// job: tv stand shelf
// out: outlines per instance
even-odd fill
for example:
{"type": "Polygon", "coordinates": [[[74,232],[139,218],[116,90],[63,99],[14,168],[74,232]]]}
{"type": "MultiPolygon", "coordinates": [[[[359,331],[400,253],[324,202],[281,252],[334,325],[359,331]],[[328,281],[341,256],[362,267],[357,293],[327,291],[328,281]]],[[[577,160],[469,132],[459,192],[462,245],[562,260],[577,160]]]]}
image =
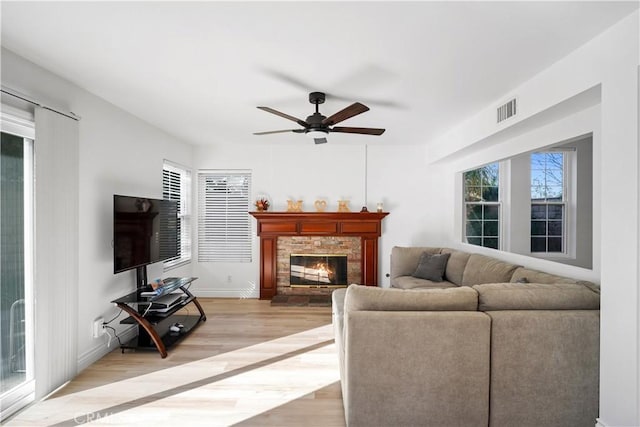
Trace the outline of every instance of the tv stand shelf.
{"type": "Polygon", "coordinates": [[[167,355],[167,349],[187,335],[202,321],[206,321],[206,316],[197,298],[186,287],[198,278],[166,278],[164,287],[168,289],[167,293],[178,290],[184,294],[183,299],[165,312],[147,312],[148,305],[153,303],[154,297],[142,297],[141,293],[148,288],[141,288],[113,301],[117,306],[129,314],[128,318],[122,319],[121,324],[138,324],[138,336],[121,346],[122,352],[126,349],[151,349],[156,348],[164,359],[167,355]],[[195,315],[178,313],[181,309],[186,309],[192,302],[200,313],[195,315]],[[170,326],[180,322],[183,326],[179,332],[170,331],[170,326]]]}

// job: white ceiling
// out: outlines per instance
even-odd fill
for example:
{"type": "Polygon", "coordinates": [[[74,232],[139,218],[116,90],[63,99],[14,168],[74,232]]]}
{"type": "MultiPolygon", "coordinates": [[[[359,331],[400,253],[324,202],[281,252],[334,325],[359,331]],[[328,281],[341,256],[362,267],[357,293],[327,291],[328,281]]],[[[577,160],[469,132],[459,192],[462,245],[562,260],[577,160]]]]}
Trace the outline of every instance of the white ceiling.
{"type": "Polygon", "coordinates": [[[295,123],[254,108],[262,104],[303,119],[314,111],[308,100],[308,91],[326,91],[329,97],[319,110],[327,116],[358,100],[369,106],[372,110],[343,122],[341,126],[384,127],[388,131],[383,136],[330,135],[330,143],[415,144],[429,142],[457,122],[485,107],[638,8],[637,2],[201,2],[1,2],[2,45],[185,141],[196,144],[310,141],[298,133],[255,136],[251,132],[295,128],[295,123]]]}

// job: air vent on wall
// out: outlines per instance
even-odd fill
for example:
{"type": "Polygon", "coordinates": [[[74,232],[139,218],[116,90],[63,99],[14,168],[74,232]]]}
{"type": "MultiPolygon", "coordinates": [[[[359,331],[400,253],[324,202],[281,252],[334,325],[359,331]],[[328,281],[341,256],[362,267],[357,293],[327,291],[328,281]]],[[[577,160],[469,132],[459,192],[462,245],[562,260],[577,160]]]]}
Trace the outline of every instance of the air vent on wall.
{"type": "Polygon", "coordinates": [[[516,113],[516,98],[515,98],[502,105],[497,108],[497,124],[515,115],[516,113]]]}

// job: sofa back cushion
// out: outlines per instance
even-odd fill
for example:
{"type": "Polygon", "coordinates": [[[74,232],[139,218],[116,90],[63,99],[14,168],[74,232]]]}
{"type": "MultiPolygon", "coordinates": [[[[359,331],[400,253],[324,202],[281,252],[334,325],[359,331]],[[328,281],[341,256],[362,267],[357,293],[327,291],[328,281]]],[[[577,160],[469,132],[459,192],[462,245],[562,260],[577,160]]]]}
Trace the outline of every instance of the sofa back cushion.
{"type": "Polygon", "coordinates": [[[440,254],[440,248],[436,247],[402,247],[396,246],[392,248],[391,255],[391,269],[390,274],[392,285],[393,286],[394,279],[401,276],[412,276],[418,266],[420,258],[423,253],[434,254],[440,254]]]}
{"type": "Polygon", "coordinates": [[[479,254],[471,254],[466,265],[462,278],[461,286],[472,286],[487,283],[501,283],[510,281],[514,272],[519,266],[479,254]]]}
{"type": "Polygon", "coordinates": [[[477,311],[477,292],[471,288],[463,288],[459,287],[442,289],[434,289],[408,290],[357,285],[350,285],[347,289],[345,299],[345,312],[352,311],[477,311]]]}
{"type": "Polygon", "coordinates": [[[513,275],[510,282],[515,283],[526,279],[525,283],[541,283],[548,284],[552,283],[563,284],[573,284],[577,283],[577,280],[572,279],[523,267],[520,267],[514,271],[513,275]]]}
{"type": "Polygon", "coordinates": [[[580,284],[565,284],[517,283],[494,283],[472,286],[478,293],[478,310],[483,311],[514,310],[598,310],[600,306],[600,295],[587,287],[580,284]]]}
{"type": "Polygon", "coordinates": [[[544,283],[551,284],[549,283],[566,284],[580,284],[586,286],[596,293],[600,293],[599,287],[593,283],[588,281],[578,280],[530,269],[523,267],[519,267],[514,273],[511,279],[511,283],[544,283]]]}
{"type": "Polygon", "coordinates": [[[459,286],[461,285],[464,271],[471,254],[466,252],[457,251],[449,248],[442,248],[441,253],[449,253],[450,255],[445,272],[445,276],[446,280],[459,286]]]}

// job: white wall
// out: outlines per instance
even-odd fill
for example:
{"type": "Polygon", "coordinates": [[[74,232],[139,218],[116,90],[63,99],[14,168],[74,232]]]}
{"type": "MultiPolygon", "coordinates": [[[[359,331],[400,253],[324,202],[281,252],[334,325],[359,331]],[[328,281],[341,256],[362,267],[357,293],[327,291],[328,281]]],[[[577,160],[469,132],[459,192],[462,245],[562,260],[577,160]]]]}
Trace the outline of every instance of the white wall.
{"type": "MultiPolygon", "coordinates": [[[[286,211],[287,199],[304,200],[304,211],[315,211],[314,201],[318,199],[327,200],[327,211],[337,211],[337,200],[344,199],[350,200],[351,211],[359,211],[365,203],[366,196],[369,211],[375,210],[377,202],[383,202],[385,211],[391,212],[383,221],[383,234],[380,241],[380,283],[389,283],[384,275],[389,271],[389,257],[392,246],[396,244],[411,244],[426,241],[428,225],[423,219],[430,203],[420,194],[425,175],[424,148],[412,146],[343,145],[331,144],[317,145],[302,137],[297,145],[282,145],[265,143],[246,145],[219,145],[195,148],[194,172],[204,169],[243,169],[252,171],[252,201],[260,195],[268,195],[273,204],[273,211],[286,211]]],[[[193,286],[198,295],[233,297],[259,297],[258,273],[259,241],[255,231],[255,222],[253,219],[253,263],[224,263],[194,262],[194,274],[200,278],[193,286]]],[[[197,212],[197,197],[195,197],[193,210],[197,212]]]]}
{"type": "MultiPolygon", "coordinates": [[[[82,118],[79,124],[79,234],[79,282],[68,284],[78,291],[79,310],[78,323],[78,363],[80,371],[107,352],[106,337],[92,338],[91,329],[94,318],[103,317],[107,320],[119,312],[109,301],[135,289],[135,279],[133,271],[113,275],[112,228],[112,194],[136,195],[159,198],[162,194],[162,161],[167,159],[189,166],[192,161],[192,146],[184,143],[44,69],[3,48],[2,53],[2,84],[45,103],[74,112],[82,118]]],[[[169,271],[171,275],[191,275],[190,267],[169,271]]],[[[159,277],[162,269],[157,264],[149,270],[150,277],[159,277]]],[[[126,329],[116,321],[111,324],[121,333],[126,329]]],[[[61,333],[57,325],[50,325],[52,335],[61,333]]]]}
{"type": "MultiPolygon", "coordinates": [[[[518,117],[500,125],[494,124],[496,102],[452,130],[429,147],[427,160],[447,170],[446,194],[439,199],[443,207],[434,222],[447,231],[446,240],[453,246],[463,247],[456,218],[460,218],[460,204],[451,196],[461,184],[459,175],[451,176],[465,165],[478,164],[537,148],[538,140],[531,135],[545,134],[557,141],[563,140],[567,129],[579,129],[586,115],[593,115],[590,119],[594,148],[594,269],[589,270],[491,250],[485,252],[508,260],[561,274],[600,280],[602,293],[601,302],[600,426],[640,426],[640,337],[639,324],[640,302],[639,281],[639,195],[638,169],[640,165],[638,146],[639,86],[638,72],[639,58],[639,15],[636,11],[597,37],[500,99],[517,95],[519,104],[518,117]],[[571,101],[599,87],[601,97],[597,106],[586,109],[575,107],[584,103],[571,101]],[[518,144],[529,140],[524,146],[518,144]]],[[[432,199],[442,192],[432,188],[432,199]]]]}

